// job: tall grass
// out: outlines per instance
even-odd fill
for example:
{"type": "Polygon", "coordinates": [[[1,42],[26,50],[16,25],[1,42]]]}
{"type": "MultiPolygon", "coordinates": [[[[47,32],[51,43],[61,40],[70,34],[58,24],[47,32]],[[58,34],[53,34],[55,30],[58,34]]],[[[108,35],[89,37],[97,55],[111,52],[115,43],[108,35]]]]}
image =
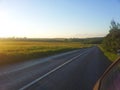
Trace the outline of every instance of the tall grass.
{"type": "Polygon", "coordinates": [[[43,42],[27,41],[0,41],[0,64],[3,64],[19,62],[32,59],[37,58],[43,57],[55,54],[62,52],[68,51],[80,48],[88,47],[92,45],[84,44],[82,44],[78,42],[43,42]]]}
{"type": "Polygon", "coordinates": [[[113,53],[105,50],[102,45],[99,45],[99,47],[103,52],[106,57],[108,57],[109,60],[113,62],[114,61],[119,57],[116,53],[113,53]]]}

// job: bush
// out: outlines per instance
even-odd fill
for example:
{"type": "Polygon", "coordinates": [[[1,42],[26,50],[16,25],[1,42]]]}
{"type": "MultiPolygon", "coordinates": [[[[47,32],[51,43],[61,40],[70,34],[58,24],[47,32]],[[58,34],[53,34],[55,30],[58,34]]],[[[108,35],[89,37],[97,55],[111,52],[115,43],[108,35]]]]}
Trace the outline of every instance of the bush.
{"type": "Polygon", "coordinates": [[[120,49],[120,28],[119,24],[120,26],[119,22],[117,25],[113,20],[111,23],[111,26],[109,34],[105,37],[103,41],[103,45],[104,49],[106,49],[108,51],[116,53],[118,52],[116,51],[120,49]]]}

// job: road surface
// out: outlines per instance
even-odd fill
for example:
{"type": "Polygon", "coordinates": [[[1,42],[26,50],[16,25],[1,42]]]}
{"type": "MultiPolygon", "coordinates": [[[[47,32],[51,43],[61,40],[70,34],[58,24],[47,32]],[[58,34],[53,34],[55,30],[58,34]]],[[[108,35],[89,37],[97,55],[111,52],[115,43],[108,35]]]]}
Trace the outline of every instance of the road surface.
{"type": "Polygon", "coordinates": [[[96,81],[98,80],[105,70],[111,63],[103,54],[97,47],[90,47],[92,48],[81,49],[68,52],[52,56],[45,58],[33,60],[28,61],[17,64],[15,64],[3,67],[0,68],[0,90],[92,90],[93,87],[96,81]]]}

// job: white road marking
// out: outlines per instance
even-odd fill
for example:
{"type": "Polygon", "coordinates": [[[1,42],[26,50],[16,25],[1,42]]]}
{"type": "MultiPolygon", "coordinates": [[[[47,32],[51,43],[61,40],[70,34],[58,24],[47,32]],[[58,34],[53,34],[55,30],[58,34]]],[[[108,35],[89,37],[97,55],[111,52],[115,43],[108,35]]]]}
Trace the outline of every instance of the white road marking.
{"type": "Polygon", "coordinates": [[[67,64],[71,62],[75,59],[84,54],[88,51],[86,50],[85,52],[74,57],[62,64],[50,71],[42,76],[38,78],[26,85],[19,89],[20,90],[25,90],[26,89],[37,82],[49,75],[62,67],[67,64]]]}

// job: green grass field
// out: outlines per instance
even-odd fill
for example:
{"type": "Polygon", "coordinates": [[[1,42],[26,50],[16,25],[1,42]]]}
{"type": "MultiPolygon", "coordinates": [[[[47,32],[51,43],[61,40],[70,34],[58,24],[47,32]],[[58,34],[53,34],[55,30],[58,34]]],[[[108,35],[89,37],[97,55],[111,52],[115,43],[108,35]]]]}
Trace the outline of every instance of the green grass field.
{"type": "Polygon", "coordinates": [[[113,62],[114,61],[119,57],[117,54],[110,52],[106,51],[102,46],[102,45],[97,46],[102,50],[104,54],[109,60],[113,62]]]}
{"type": "Polygon", "coordinates": [[[0,41],[0,62],[1,66],[3,64],[7,64],[12,63],[19,62],[32,59],[37,58],[43,57],[59,53],[68,51],[80,48],[88,47],[92,46],[87,44],[82,44],[78,42],[39,42],[35,41],[37,42],[33,41],[0,41]]]}

